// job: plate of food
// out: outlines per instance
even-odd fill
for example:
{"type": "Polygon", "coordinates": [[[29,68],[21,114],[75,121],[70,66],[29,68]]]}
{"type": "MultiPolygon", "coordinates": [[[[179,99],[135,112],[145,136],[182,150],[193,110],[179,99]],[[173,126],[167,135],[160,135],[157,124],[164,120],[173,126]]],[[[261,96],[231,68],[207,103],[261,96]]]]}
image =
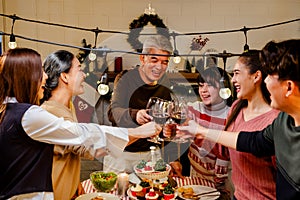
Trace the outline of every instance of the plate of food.
{"type": "Polygon", "coordinates": [[[119,200],[119,198],[118,197],[114,195],[109,193],[104,193],[99,192],[95,193],[89,193],[78,196],[75,200],[119,200]]]}
{"type": "Polygon", "coordinates": [[[213,200],[219,198],[220,194],[220,192],[216,189],[211,187],[199,185],[188,185],[180,187],[177,190],[178,195],[180,198],[188,200],[189,199],[194,199],[209,200],[213,200]]]}

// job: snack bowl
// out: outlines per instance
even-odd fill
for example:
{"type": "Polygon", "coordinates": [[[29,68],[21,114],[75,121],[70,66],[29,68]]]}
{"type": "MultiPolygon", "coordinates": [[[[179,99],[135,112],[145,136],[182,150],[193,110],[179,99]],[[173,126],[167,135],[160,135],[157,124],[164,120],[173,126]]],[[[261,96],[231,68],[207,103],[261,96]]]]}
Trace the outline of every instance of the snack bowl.
{"type": "Polygon", "coordinates": [[[90,179],[95,189],[101,192],[110,192],[114,187],[116,183],[117,179],[117,174],[113,172],[107,172],[99,171],[95,171],[90,174],[90,179]]]}

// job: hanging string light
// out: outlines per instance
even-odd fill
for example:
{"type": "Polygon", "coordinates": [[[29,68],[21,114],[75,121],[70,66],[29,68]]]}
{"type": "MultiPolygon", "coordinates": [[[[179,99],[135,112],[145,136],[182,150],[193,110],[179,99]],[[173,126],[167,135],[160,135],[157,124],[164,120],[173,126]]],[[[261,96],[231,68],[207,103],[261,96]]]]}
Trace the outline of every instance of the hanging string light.
{"type": "Polygon", "coordinates": [[[173,54],[174,58],[173,56],[173,62],[177,64],[181,62],[181,56],[180,58],[179,53],[176,47],[176,33],[173,31],[171,35],[172,35],[174,43],[174,50],[173,54]]]}
{"type": "Polygon", "coordinates": [[[222,77],[220,81],[220,83],[222,87],[219,91],[219,94],[222,99],[227,99],[231,96],[231,92],[230,88],[226,87],[225,81],[226,81],[225,77],[226,69],[226,65],[227,57],[229,57],[225,54],[227,54],[226,50],[223,51],[223,57],[222,55],[224,66],[222,77]]]}
{"type": "MultiPolygon", "coordinates": [[[[98,26],[95,30],[94,28],[95,38],[94,45],[93,49],[96,48],[98,35],[101,31],[102,30],[99,30],[98,26]]],[[[91,50],[89,55],[88,56],[89,60],[91,61],[95,61],[97,57],[96,53],[91,50]]]]}
{"type": "Polygon", "coordinates": [[[91,50],[88,56],[89,60],[91,61],[95,61],[97,57],[95,53],[94,54],[93,50],[91,50]]]}
{"type": "Polygon", "coordinates": [[[245,25],[243,29],[245,38],[244,52],[250,51],[249,50],[249,45],[247,43],[247,32],[249,29],[250,28],[246,28],[245,25]]]}
{"type": "MultiPolygon", "coordinates": [[[[0,35],[6,35],[10,36],[10,40],[9,47],[14,49],[16,46],[16,38],[20,38],[26,40],[35,42],[48,44],[65,47],[74,48],[82,50],[90,51],[92,54],[90,57],[92,60],[97,58],[93,53],[97,52],[99,49],[94,49],[72,45],[59,43],[48,41],[31,38],[19,35],[15,35],[13,32],[14,22],[17,20],[40,24],[45,24],[49,26],[55,26],[73,29],[84,31],[94,32],[96,35],[96,39],[99,32],[104,33],[109,33],[124,34],[128,35],[130,33],[126,32],[108,30],[90,29],[79,27],[71,26],[63,24],[52,23],[48,22],[30,19],[22,18],[16,15],[7,15],[0,12],[0,16],[7,17],[13,19],[13,21],[11,33],[0,32],[0,35]]],[[[247,31],[253,30],[257,30],[272,27],[286,24],[300,21],[300,18],[294,19],[282,22],[256,27],[238,29],[226,30],[216,31],[183,33],[178,33],[172,34],[178,36],[197,35],[220,34],[226,33],[240,32],[244,32],[246,39],[246,43],[243,49],[247,50],[249,47],[247,43],[247,31]]],[[[104,51],[108,53],[115,52],[133,54],[140,54],[140,53],[128,51],[120,50],[101,49],[99,50],[104,51]]],[[[181,54],[177,57],[184,56],[206,56],[200,54],[194,55],[186,54],[181,54]]],[[[147,12],[154,11],[155,14],[155,9],[152,8],[150,3],[150,5],[147,12]]],[[[174,55],[179,55],[178,51],[175,47],[174,55]]],[[[241,54],[231,54],[228,56],[238,56],[241,54]]],[[[97,40],[95,39],[95,45],[97,40]]],[[[180,61],[178,59],[176,62],[180,61]]]]}
{"type": "Polygon", "coordinates": [[[10,39],[8,43],[8,45],[10,49],[15,49],[17,46],[16,40],[14,34],[13,33],[14,25],[16,18],[17,17],[13,17],[12,25],[11,30],[10,39]]]}
{"type": "Polygon", "coordinates": [[[100,81],[97,82],[98,86],[97,85],[97,90],[100,95],[106,95],[109,91],[109,87],[107,83],[108,82],[107,73],[105,73],[101,76],[100,81]]]}
{"type": "Polygon", "coordinates": [[[10,49],[15,49],[17,46],[16,40],[14,35],[13,32],[10,36],[10,41],[9,39],[8,45],[10,49]]]}
{"type": "Polygon", "coordinates": [[[173,61],[174,63],[179,64],[181,61],[181,57],[179,55],[178,50],[174,50],[174,54],[173,61]]]}

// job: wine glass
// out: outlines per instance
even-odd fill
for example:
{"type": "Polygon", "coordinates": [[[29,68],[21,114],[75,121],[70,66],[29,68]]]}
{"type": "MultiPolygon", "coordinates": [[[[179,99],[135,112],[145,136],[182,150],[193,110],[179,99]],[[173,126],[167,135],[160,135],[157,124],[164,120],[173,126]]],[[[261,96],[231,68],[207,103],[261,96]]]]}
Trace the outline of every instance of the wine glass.
{"type": "Polygon", "coordinates": [[[161,99],[157,97],[150,97],[146,106],[147,112],[148,114],[152,116],[152,110],[157,101],[161,101],[161,99]]]}
{"type": "MultiPolygon", "coordinates": [[[[153,118],[154,121],[161,126],[165,126],[164,125],[170,116],[170,115],[172,111],[172,105],[173,105],[171,101],[161,99],[157,97],[151,97],[148,102],[147,109],[149,109],[149,113],[153,118]]],[[[163,140],[163,139],[159,137],[159,135],[156,136],[149,139],[147,140],[149,141],[160,144],[163,140]]]]}
{"type": "MultiPolygon", "coordinates": [[[[171,118],[177,125],[181,125],[187,120],[188,108],[186,102],[183,97],[180,97],[179,100],[177,100],[175,101],[175,105],[172,113],[171,114],[171,118]]],[[[183,138],[179,138],[175,136],[172,137],[175,137],[171,140],[174,142],[179,143],[185,143],[189,140],[187,140],[183,138]]],[[[176,134],[176,131],[175,132],[176,134]]]]}
{"type": "MultiPolygon", "coordinates": [[[[159,105],[156,105],[161,103],[158,103],[162,101],[163,100],[157,97],[150,97],[147,104],[146,108],[149,115],[153,116],[153,110],[159,105]]],[[[150,138],[147,140],[154,143],[160,144],[159,137],[160,136],[155,136],[150,138]]]]}

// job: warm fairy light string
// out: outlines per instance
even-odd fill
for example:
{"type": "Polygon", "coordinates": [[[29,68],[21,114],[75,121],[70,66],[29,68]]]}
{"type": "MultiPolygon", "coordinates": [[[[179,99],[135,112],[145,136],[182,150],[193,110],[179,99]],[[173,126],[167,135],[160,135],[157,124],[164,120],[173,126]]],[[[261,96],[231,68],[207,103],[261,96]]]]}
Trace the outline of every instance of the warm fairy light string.
{"type": "MultiPolygon", "coordinates": [[[[15,38],[20,38],[26,40],[53,45],[66,47],[73,48],[90,52],[89,57],[92,62],[97,58],[96,52],[102,53],[103,56],[109,53],[114,53],[137,54],[139,55],[143,53],[127,51],[119,50],[114,50],[107,48],[96,48],[98,33],[105,33],[124,34],[129,35],[130,33],[126,32],[106,30],[102,30],[98,28],[93,29],[89,29],[85,28],[66,25],[35,20],[22,18],[17,16],[16,14],[12,15],[6,15],[0,13],[0,16],[10,18],[13,20],[10,34],[0,31],[0,35],[10,36],[9,48],[16,48],[15,38]],[[83,47],[72,45],[59,43],[42,40],[36,39],[14,34],[13,30],[16,20],[21,20],[29,22],[48,25],[60,27],[80,30],[84,31],[93,32],[95,35],[94,47],[90,48],[83,47]],[[14,44],[13,46],[10,44],[14,44]]],[[[224,70],[225,72],[226,58],[234,56],[239,56],[242,54],[237,54],[227,53],[225,50],[223,53],[213,54],[187,54],[189,55],[181,54],[179,55],[178,51],[176,47],[176,37],[180,36],[195,35],[201,35],[218,34],[238,32],[243,32],[245,37],[245,41],[244,50],[250,49],[247,43],[247,32],[251,30],[255,30],[277,26],[298,21],[300,20],[300,18],[296,19],[283,22],[257,27],[248,28],[245,26],[241,29],[226,30],[220,31],[201,32],[193,33],[179,33],[173,32],[168,34],[173,37],[174,43],[174,50],[173,55],[169,55],[175,58],[180,58],[181,55],[186,57],[191,56],[203,56],[201,57],[210,56],[219,57],[223,58],[224,62],[224,70]]],[[[230,97],[231,93],[228,92],[229,88],[222,88],[220,91],[220,95],[224,100],[230,97]]],[[[104,95],[107,93],[107,87],[105,91],[103,89],[103,85],[106,86],[103,83],[98,85],[99,94],[104,95]]],[[[139,35],[155,35],[153,34],[147,34],[139,33],[139,35]]],[[[160,54],[150,54],[153,55],[160,56],[160,54]]]]}
{"type": "MultiPolygon", "coordinates": [[[[89,50],[106,53],[124,53],[138,55],[143,55],[143,53],[141,53],[130,51],[118,50],[114,50],[107,48],[87,48],[73,45],[58,43],[53,42],[49,41],[41,40],[27,37],[19,35],[14,34],[15,37],[18,38],[35,42],[43,43],[48,44],[60,46],[82,50],[89,50]]],[[[202,56],[206,57],[207,56],[222,57],[226,56],[227,57],[240,56],[241,54],[224,53],[221,53],[217,54],[181,54],[179,55],[184,57],[191,56],[202,56]]],[[[9,33],[1,32],[0,30],[0,35],[10,36],[10,34],[9,33]]],[[[147,55],[160,56],[162,55],[160,54],[151,54],[147,53],[147,55]]],[[[171,58],[174,55],[170,55],[171,58]]]]}
{"type": "MultiPolygon", "coordinates": [[[[96,40],[99,33],[105,33],[126,34],[130,33],[126,32],[107,30],[102,30],[97,27],[96,29],[90,29],[79,27],[71,26],[63,24],[52,23],[30,19],[22,18],[16,15],[8,15],[0,13],[0,16],[11,18],[14,22],[17,20],[21,20],[29,22],[48,25],[80,30],[87,31],[95,33],[96,38],[95,39],[95,43],[96,45],[96,40]]],[[[256,27],[249,28],[244,26],[242,29],[237,29],[218,31],[203,32],[185,33],[172,33],[174,38],[178,36],[195,35],[200,35],[217,34],[237,32],[244,32],[246,39],[246,46],[247,44],[247,37],[246,35],[248,31],[262,29],[277,26],[294,22],[300,21],[300,18],[283,22],[256,27]]],[[[142,53],[135,52],[107,49],[109,48],[86,48],[78,46],[66,44],[58,43],[42,40],[26,37],[20,35],[16,35],[12,33],[6,33],[0,31],[0,35],[10,36],[13,34],[16,38],[20,38],[26,40],[43,43],[60,46],[78,49],[80,50],[97,51],[109,53],[115,53],[115,52],[131,54],[140,54],[142,53]]],[[[215,55],[209,54],[196,54],[194,55],[190,54],[186,55],[180,54],[180,56],[209,56],[226,57],[239,56],[240,54],[223,53],[213,54],[215,55]]],[[[150,34],[145,34],[141,33],[140,35],[148,35],[150,34]]],[[[171,55],[174,56],[179,56],[177,55],[171,55]]]]}

